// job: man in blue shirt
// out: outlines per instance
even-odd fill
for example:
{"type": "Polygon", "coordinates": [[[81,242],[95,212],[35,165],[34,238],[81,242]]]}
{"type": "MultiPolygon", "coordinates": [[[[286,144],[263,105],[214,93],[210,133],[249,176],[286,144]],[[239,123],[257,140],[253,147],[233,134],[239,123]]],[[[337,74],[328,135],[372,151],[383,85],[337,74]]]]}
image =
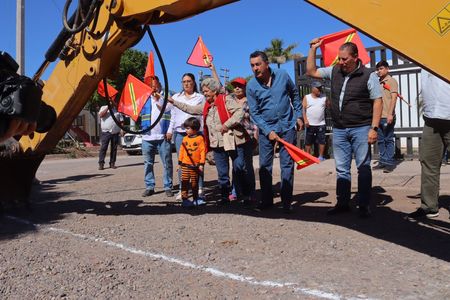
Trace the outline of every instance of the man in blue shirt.
{"type": "MultiPolygon", "coordinates": [[[[259,51],[255,51],[250,56],[250,63],[254,76],[247,85],[246,90],[247,98],[251,117],[254,121],[259,129],[259,162],[260,166],[259,173],[262,198],[259,203],[258,209],[267,209],[273,206],[272,172],[275,142],[281,138],[294,145],[296,141],[296,125],[298,130],[303,129],[302,112],[302,106],[297,89],[293,82],[285,71],[280,69],[270,69],[269,62],[266,53],[259,51]]],[[[291,205],[293,189],[294,163],[285,148],[281,144],[280,151],[281,185],[281,198],[284,210],[287,214],[292,210],[291,205]]]]}

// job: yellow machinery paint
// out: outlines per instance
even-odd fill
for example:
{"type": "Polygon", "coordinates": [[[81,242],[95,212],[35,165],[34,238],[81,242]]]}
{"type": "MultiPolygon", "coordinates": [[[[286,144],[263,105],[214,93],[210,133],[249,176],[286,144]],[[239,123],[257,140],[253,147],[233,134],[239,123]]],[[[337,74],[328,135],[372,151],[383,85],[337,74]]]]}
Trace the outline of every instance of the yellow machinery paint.
{"type": "Polygon", "coordinates": [[[450,0],[434,0],[430,1],[416,0],[359,0],[355,1],[341,0],[305,0],[309,3],[330,14],[392,49],[450,83],[450,0]]]}

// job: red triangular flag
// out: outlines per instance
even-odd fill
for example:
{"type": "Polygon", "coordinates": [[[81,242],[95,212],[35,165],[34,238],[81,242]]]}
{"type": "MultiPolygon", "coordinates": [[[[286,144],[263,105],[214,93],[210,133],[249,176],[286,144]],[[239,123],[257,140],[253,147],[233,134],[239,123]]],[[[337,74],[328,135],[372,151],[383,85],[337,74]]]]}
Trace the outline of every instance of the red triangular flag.
{"type": "Polygon", "coordinates": [[[298,170],[306,167],[314,163],[320,163],[319,159],[310,154],[287,142],[280,138],[278,141],[283,144],[285,148],[291,157],[297,165],[298,170]]]}
{"type": "MultiPolygon", "coordinates": [[[[388,83],[383,83],[383,88],[389,91],[390,92],[391,90],[390,85],[386,84],[388,83]]],[[[397,97],[401,99],[402,100],[404,100],[403,96],[399,93],[397,93],[397,97]]]]}
{"type": "Polygon", "coordinates": [[[370,62],[370,58],[358,34],[355,29],[351,28],[351,29],[346,30],[321,37],[322,43],[320,47],[324,61],[325,66],[332,66],[338,63],[338,57],[339,47],[343,44],[347,42],[352,42],[356,44],[358,48],[359,57],[364,65],[370,62]]]}
{"type": "Polygon", "coordinates": [[[120,100],[118,106],[118,111],[131,117],[136,122],[138,118],[142,109],[142,108],[149,98],[152,92],[152,88],[147,85],[135,77],[133,75],[129,74],[126,82],[123,88],[120,100]]]}
{"type": "MultiPolygon", "coordinates": [[[[107,92],[110,99],[111,100],[113,100],[118,93],[118,92],[114,87],[107,83],[107,92]]],[[[103,81],[103,80],[99,82],[97,90],[98,94],[102,96],[102,97],[106,97],[103,81]]]]}
{"type": "Polygon", "coordinates": [[[155,77],[154,60],[154,58],[153,51],[150,51],[148,59],[148,61],[144,77],[144,83],[150,86],[151,86],[152,81],[155,77]]]}
{"type": "Polygon", "coordinates": [[[195,66],[204,67],[209,67],[212,61],[213,61],[213,57],[208,50],[203,42],[202,38],[200,35],[187,61],[187,63],[195,66]]]}

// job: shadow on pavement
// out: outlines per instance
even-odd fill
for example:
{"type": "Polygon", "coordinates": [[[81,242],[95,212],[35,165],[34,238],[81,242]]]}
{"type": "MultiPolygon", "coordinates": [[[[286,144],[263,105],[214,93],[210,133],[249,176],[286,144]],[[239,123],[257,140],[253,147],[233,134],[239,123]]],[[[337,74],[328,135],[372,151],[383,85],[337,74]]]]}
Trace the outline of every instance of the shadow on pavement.
{"type": "MultiPolygon", "coordinates": [[[[34,202],[31,211],[23,211],[15,215],[31,221],[36,224],[49,224],[63,218],[68,213],[103,215],[159,215],[182,214],[198,215],[207,214],[237,214],[259,218],[299,220],[305,222],[325,223],[343,227],[423,253],[450,262],[450,223],[439,220],[430,220],[426,219],[419,222],[405,220],[406,213],[393,210],[385,204],[392,202],[392,197],[385,194],[385,190],[381,187],[373,187],[373,216],[368,219],[360,219],[353,204],[353,212],[335,216],[327,216],[326,211],[334,204],[324,199],[329,194],[323,191],[309,192],[293,195],[293,212],[289,214],[284,214],[278,202],[273,209],[258,212],[251,208],[245,207],[236,201],[224,206],[217,205],[215,201],[208,200],[206,206],[190,209],[183,208],[175,198],[168,198],[163,195],[136,199],[129,199],[122,201],[104,202],[81,199],[57,201],[66,194],[52,192],[52,184],[74,180],[81,180],[103,175],[93,175],[89,176],[76,176],[47,182],[40,188],[38,201],[34,202]]],[[[29,231],[36,230],[32,226],[12,223],[4,218],[0,218],[0,240],[13,238],[19,234],[29,231]]],[[[219,192],[216,181],[205,182],[207,193],[207,199],[218,199],[219,192]]],[[[440,196],[440,204],[446,208],[450,205],[450,196],[440,196]]]]}

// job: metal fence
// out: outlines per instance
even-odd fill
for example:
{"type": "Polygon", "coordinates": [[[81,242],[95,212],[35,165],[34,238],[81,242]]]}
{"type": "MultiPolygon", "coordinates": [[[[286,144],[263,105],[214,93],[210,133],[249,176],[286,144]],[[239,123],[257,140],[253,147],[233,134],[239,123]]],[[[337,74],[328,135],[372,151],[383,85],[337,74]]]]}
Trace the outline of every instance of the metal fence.
{"type": "MultiPolygon", "coordinates": [[[[399,93],[404,97],[405,101],[397,100],[395,133],[396,139],[396,157],[410,159],[417,156],[423,125],[423,120],[421,114],[421,105],[419,99],[421,68],[401,56],[395,52],[382,46],[367,48],[371,61],[367,66],[375,70],[375,64],[381,60],[385,60],[389,63],[391,76],[396,79],[399,85],[399,93]]],[[[313,80],[305,75],[306,71],[306,56],[295,60],[295,79],[301,98],[310,92],[310,84],[313,80]]],[[[326,116],[328,148],[330,148],[332,125],[330,113],[326,110],[326,116]]],[[[330,81],[324,81],[325,93],[330,97],[330,81]]],[[[320,67],[324,66],[322,56],[317,55],[316,65],[320,67]]],[[[303,134],[300,133],[298,145],[303,147],[303,134]]],[[[375,144],[372,150],[375,158],[378,154],[378,150],[375,144]]],[[[329,150],[330,157],[332,155],[331,150],[329,150]]]]}

